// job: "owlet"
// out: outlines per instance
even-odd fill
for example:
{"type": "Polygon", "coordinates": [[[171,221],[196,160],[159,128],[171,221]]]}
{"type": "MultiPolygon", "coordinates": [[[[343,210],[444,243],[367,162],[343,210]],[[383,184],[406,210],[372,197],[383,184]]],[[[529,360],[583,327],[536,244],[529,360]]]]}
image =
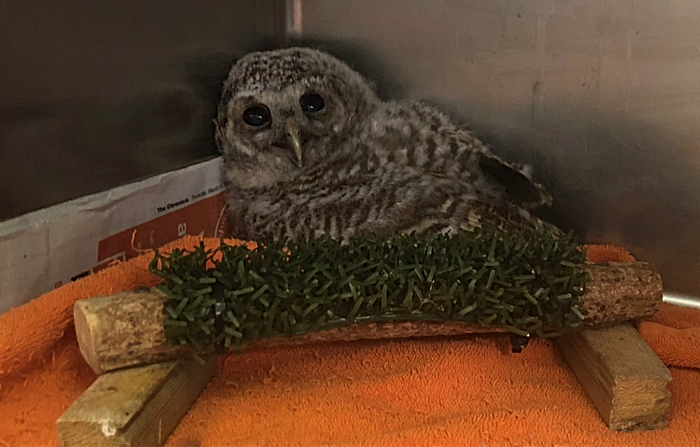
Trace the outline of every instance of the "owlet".
{"type": "Polygon", "coordinates": [[[389,236],[413,232],[444,232],[497,228],[501,230],[555,228],[530,214],[529,209],[551,203],[551,198],[541,185],[532,181],[528,167],[508,162],[496,156],[472,134],[456,125],[443,113],[422,103],[380,100],[369,83],[344,63],[325,53],[305,47],[247,54],[234,64],[225,83],[215,122],[217,144],[223,156],[232,236],[255,240],[312,238],[324,235],[344,239],[356,236],[389,236]]]}

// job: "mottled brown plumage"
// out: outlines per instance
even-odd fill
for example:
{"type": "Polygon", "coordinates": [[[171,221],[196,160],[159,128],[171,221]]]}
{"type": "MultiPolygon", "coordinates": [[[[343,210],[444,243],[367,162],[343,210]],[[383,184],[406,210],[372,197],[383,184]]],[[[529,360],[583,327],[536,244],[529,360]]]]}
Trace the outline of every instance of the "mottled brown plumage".
{"type": "Polygon", "coordinates": [[[389,236],[409,232],[472,230],[480,228],[535,229],[550,225],[531,215],[528,209],[551,203],[551,198],[541,185],[532,181],[528,168],[498,158],[472,134],[454,124],[446,115],[424,104],[413,102],[383,102],[376,95],[368,82],[342,62],[322,52],[303,47],[267,52],[252,53],[240,59],[233,67],[225,84],[216,121],[216,139],[224,160],[224,175],[227,183],[233,236],[256,239],[313,237],[325,234],[343,238],[359,235],[389,236]]]}

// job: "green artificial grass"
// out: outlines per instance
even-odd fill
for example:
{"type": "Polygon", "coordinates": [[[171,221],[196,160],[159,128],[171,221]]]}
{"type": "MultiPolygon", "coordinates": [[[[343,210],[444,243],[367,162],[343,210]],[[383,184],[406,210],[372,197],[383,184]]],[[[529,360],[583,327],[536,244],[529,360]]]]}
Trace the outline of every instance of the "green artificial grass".
{"type": "Polygon", "coordinates": [[[239,351],[244,344],[264,338],[289,336],[358,323],[402,320],[447,321],[500,327],[520,336],[550,337],[578,329],[584,317],[578,301],[585,291],[587,275],[580,267],[586,255],[571,233],[562,237],[551,234],[462,232],[450,237],[439,235],[408,235],[388,239],[354,238],[346,244],[326,237],[306,242],[281,241],[259,246],[256,250],[223,244],[210,252],[202,245],[191,251],[175,249],[168,256],[157,252],[149,269],[165,281],[157,287],[166,294],[164,326],[167,339],[173,344],[192,345],[198,354],[235,348],[239,351]],[[213,268],[207,268],[207,261],[213,262],[213,268]]]}

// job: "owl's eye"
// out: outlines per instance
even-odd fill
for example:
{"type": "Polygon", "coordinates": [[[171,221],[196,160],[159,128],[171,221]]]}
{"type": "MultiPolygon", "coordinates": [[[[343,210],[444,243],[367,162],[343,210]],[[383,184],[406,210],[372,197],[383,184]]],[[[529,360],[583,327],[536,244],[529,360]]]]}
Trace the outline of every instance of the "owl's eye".
{"type": "Polygon", "coordinates": [[[271,121],[271,117],[269,109],[263,105],[256,105],[246,109],[243,113],[243,118],[244,122],[250,126],[255,127],[259,127],[263,126],[267,124],[271,121]]]}
{"type": "Polygon", "coordinates": [[[320,111],[324,108],[325,104],[324,100],[319,94],[315,93],[307,93],[300,98],[300,104],[303,111],[308,114],[312,114],[316,113],[320,111]]]}

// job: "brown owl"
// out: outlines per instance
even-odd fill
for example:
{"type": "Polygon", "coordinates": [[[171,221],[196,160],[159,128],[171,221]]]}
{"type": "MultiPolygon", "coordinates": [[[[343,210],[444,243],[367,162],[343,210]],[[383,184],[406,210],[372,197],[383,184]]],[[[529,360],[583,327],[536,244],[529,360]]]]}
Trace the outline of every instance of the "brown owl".
{"type": "Polygon", "coordinates": [[[501,159],[470,133],[456,125],[444,114],[422,103],[380,100],[368,82],[344,63],[325,53],[305,47],[247,54],[234,64],[225,83],[215,123],[217,144],[223,156],[232,236],[257,240],[310,238],[325,235],[338,238],[357,236],[388,236],[413,232],[444,232],[497,228],[501,230],[555,228],[530,214],[529,209],[551,203],[551,198],[541,185],[533,181],[527,168],[501,159]]]}

